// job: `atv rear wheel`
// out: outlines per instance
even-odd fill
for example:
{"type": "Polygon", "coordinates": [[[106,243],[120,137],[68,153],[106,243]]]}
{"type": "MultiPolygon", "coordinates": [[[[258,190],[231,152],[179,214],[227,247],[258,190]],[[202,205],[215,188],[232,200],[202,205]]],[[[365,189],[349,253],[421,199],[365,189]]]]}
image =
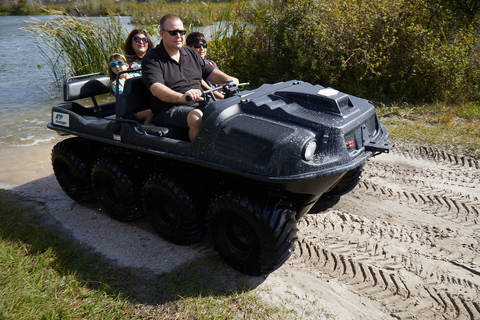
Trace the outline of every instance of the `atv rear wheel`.
{"type": "Polygon", "coordinates": [[[262,206],[252,199],[234,194],[227,193],[219,196],[211,204],[208,216],[208,226],[215,248],[223,259],[234,268],[241,272],[255,276],[269,273],[279,268],[290,256],[295,244],[297,229],[295,217],[295,212],[288,209],[278,207],[262,206]]]}
{"type": "Polygon", "coordinates": [[[92,177],[93,187],[97,198],[102,208],[113,218],[120,221],[131,221],[142,217],[143,213],[139,188],[135,184],[133,175],[127,172],[121,165],[110,159],[104,159],[102,158],[93,165],[92,172],[92,177]]]}
{"type": "Polygon", "coordinates": [[[145,184],[143,190],[143,201],[145,214],[157,233],[164,239],[174,243],[183,245],[192,243],[198,240],[202,235],[205,225],[205,219],[203,215],[197,208],[190,194],[180,182],[161,174],[157,174],[149,178],[145,184]]]}
{"type": "Polygon", "coordinates": [[[60,142],[54,146],[51,155],[52,166],[58,183],[67,195],[74,200],[80,202],[94,201],[95,197],[91,181],[91,160],[87,153],[87,149],[79,138],[72,138],[60,142]]]}

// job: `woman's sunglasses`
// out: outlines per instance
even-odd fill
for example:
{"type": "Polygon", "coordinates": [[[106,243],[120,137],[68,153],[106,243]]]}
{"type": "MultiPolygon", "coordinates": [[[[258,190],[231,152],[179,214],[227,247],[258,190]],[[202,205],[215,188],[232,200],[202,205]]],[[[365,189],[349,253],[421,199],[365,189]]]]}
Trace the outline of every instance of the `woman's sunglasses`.
{"type": "Polygon", "coordinates": [[[117,67],[118,65],[118,67],[122,67],[127,64],[123,61],[118,61],[116,62],[111,62],[109,63],[109,67],[113,69],[117,67]]]}
{"type": "Polygon", "coordinates": [[[173,30],[171,31],[163,29],[162,30],[169,33],[171,37],[172,36],[177,36],[175,35],[180,34],[182,36],[184,36],[186,34],[186,30],[173,30]]]}
{"type": "Polygon", "coordinates": [[[194,43],[196,44],[191,44],[190,47],[193,47],[198,49],[202,47],[206,49],[207,49],[207,44],[205,43],[194,43]]]}
{"type": "Polygon", "coordinates": [[[132,39],[136,42],[138,43],[142,42],[146,44],[147,42],[148,44],[148,38],[146,37],[141,38],[141,37],[134,36],[132,39]]]}

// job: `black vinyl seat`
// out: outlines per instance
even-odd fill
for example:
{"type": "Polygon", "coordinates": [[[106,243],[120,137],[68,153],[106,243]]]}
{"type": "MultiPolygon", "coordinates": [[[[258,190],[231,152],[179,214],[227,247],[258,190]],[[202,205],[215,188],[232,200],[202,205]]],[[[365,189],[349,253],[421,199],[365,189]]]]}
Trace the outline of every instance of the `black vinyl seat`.
{"type": "MultiPolygon", "coordinates": [[[[133,120],[127,120],[129,115],[136,113],[143,110],[149,109],[151,105],[151,100],[154,98],[150,91],[148,90],[141,77],[134,77],[126,80],[122,94],[118,95],[117,100],[116,117],[125,121],[129,121],[136,122],[133,120]]],[[[146,125],[141,125],[144,131],[153,135],[172,138],[180,140],[189,141],[188,136],[188,132],[185,128],[162,127],[151,124],[144,124],[146,125]]]]}

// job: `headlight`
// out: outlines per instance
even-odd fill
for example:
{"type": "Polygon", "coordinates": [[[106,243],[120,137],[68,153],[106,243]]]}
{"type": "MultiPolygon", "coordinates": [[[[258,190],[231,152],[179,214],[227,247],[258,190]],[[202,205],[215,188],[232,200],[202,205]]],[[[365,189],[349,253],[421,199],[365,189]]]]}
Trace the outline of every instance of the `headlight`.
{"type": "Polygon", "coordinates": [[[317,143],[315,140],[311,140],[305,144],[303,151],[303,156],[304,160],[308,161],[312,159],[314,156],[317,147],[317,143]]]}

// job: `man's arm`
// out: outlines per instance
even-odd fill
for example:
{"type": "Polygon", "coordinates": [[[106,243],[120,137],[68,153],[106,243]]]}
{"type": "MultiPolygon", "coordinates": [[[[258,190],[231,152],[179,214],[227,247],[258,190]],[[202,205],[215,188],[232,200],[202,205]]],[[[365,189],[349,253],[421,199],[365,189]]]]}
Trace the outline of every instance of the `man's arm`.
{"type": "Polygon", "coordinates": [[[228,75],[221,71],[217,69],[214,69],[210,74],[206,80],[207,80],[212,83],[214,83],[220,85],[224,85],[227,80],[231,80],[237,85],[239,84],[239,80],[236,78],[228,75]]]}
{"type": "Polygon", "coordinates": [[[175,91],[163,84],[156,82],[150,88],[151,93],[156,97],[162,101],[169,103],[180,104],[186,104],[191,102],[186,100],[188,95],[191,99],[191,101],[203,101],[203,94],[201,90],[195,89],[191,89],[183,94],[175,91]]]}

